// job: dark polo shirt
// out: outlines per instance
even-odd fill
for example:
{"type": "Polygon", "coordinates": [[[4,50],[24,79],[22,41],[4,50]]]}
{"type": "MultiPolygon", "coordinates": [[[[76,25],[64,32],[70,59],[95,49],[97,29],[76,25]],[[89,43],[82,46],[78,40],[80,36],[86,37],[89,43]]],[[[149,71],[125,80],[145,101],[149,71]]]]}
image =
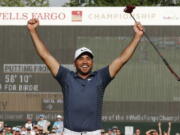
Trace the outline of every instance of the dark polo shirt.
{"type": "Polygon", "coordinates": [[[78,132],[88,131],[92,131],[97,130],[102,128],[101,121],[101,116],[102,106],[104,91],[106,87],[112,79],[110,76],[109,71],[109,67],[107,66],[97,71],[91,73],[89,77],[85,79],[80,78],[77,74],[62,66],[60,66],[58,73],[55,78],[56,78],[60,85],[61,85],[64,98],[64,127],[70,130],[78,132]]]}

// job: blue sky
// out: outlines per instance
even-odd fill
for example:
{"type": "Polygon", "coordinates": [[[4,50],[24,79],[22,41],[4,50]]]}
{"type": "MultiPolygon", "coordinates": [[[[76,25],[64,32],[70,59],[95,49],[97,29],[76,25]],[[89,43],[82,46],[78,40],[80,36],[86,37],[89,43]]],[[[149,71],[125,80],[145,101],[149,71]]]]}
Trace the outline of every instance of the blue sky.
{"type": "Polygon", "coordinates": [[[70,1],[69,0],[49,0],[50,4],[50,6],[61,6],[65,3],[70,1]]]}

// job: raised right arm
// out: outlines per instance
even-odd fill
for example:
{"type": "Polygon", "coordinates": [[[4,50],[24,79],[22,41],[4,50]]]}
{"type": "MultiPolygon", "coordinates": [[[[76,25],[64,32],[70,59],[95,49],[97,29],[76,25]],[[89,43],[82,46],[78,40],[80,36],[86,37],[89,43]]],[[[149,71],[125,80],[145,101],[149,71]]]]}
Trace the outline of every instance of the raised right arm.
{"type": "Polygon", "coordinates": [[[163,135],[162,134],[161,122],[158,122],[158,125],[159,135],[163,135]]]}
{"type": "Polygon", "coordinates": [[[168,129],[167,134],[170,135],[171,129],[171,122],[168,122],[168,129]]]}
{"type": "Polygon", "coordinates": [[[50,53],[48,49],[46,47],[42,40],[41,40],[37,31],[37,27],[39,26],[39,21],[36,19],[30,19],[28,22],[27,27],[31,36],[35,48],[37,53],[43,61],[47,66],[51,72],[53,76],[56,76],[57,75],[60,64],[50,53]]]}

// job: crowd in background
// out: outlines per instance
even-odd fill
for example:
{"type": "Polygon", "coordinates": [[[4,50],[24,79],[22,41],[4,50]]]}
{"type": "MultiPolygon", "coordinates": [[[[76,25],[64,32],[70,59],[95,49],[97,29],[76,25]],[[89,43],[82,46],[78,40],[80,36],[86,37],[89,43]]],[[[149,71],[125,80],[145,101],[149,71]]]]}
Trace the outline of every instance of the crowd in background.
{"type": "MultiPolygon", "coordinates": [[[[33,124],[32,119],[27,119],[26,123],[22,126],[20,126],[12,127],[5,124],[4,125],[3,127],[0,127],[0,135],[63,135],[63,118],[61,115],[57,115],[57,118],[55,122],[51,123],[50,121],[46,120],[44,115],[40,115],[38,120],[34,123],[33,124]],[[51,127],[51,128],[48,127],[52,126],[51,127]]],[[[171,130],[171,122],[168,123],[168,128],[166,131],[162,131],[161,124],[159,121],[158,126],[158,130],[154,129],[150,129],[144,134],[149,135],[172,135],[170,134],[171,130]]],[[[116,126],[112,126],[114,127],[110,128],[107,130],[102,129],[101,131],[101,135],[121,135],[125,134],[116,126]]],[[[136,135],[142,135],[140,128],[136,128],[133,134],[136,135]]]]}
{"type": "Polygon", "coordinates": [[[55,122],[53,123],[45,119],[45,115],[41,114],[43,115],[39,115],[39,119],[35,122],[37,123],[33,123],[31,118],[27,119],[27,122],[22,126],[20,126],[12,127],[5,124],[4,125],[4,126],[0,128],[0,135],[51,135],[55,134],[58,135],[63,135],[63,119],[61,115],[57,115],[57,118],[55,122]],[[50,130],[49,127],[51,126],[52,126],[50,130]]]}
{"type": "MultiPolygon", "coordinates": [[[[158,125],[158,130],[154,129],[150,129],[147,131],[146,131],[145,135],[172,135],[170,134],[171,132],[171,122],[168,122],[168,127],[167,131],[162,131],[161,124],[161,122],[159,122],[158,125]]],[[[107,132],[102,130],[102,133],[100,134],[105,135],[123,135],[123,134],[120,129],[116,126],[113,126],[110,130],[109,128],[107,132]]],[[[133,134],[136,135],[142,135],[140,128],[137,128],[133,134]]]]}

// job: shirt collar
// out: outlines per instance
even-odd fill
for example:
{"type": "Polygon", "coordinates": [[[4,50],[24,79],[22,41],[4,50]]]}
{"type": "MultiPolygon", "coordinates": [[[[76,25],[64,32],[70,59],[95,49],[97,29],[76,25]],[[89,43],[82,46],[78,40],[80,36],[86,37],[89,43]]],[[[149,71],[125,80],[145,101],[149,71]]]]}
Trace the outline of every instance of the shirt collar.
{"type": "MultiPolygon", "coordinates": [[[[88,78],[87,79],[91,77],[95,76],[96,72],[90,72],[90,74],[88,78]]],[[[74,77],[76,78],[80,78],[82,77],[78,76],[77,72],[74,72],[74,77]]]]}

